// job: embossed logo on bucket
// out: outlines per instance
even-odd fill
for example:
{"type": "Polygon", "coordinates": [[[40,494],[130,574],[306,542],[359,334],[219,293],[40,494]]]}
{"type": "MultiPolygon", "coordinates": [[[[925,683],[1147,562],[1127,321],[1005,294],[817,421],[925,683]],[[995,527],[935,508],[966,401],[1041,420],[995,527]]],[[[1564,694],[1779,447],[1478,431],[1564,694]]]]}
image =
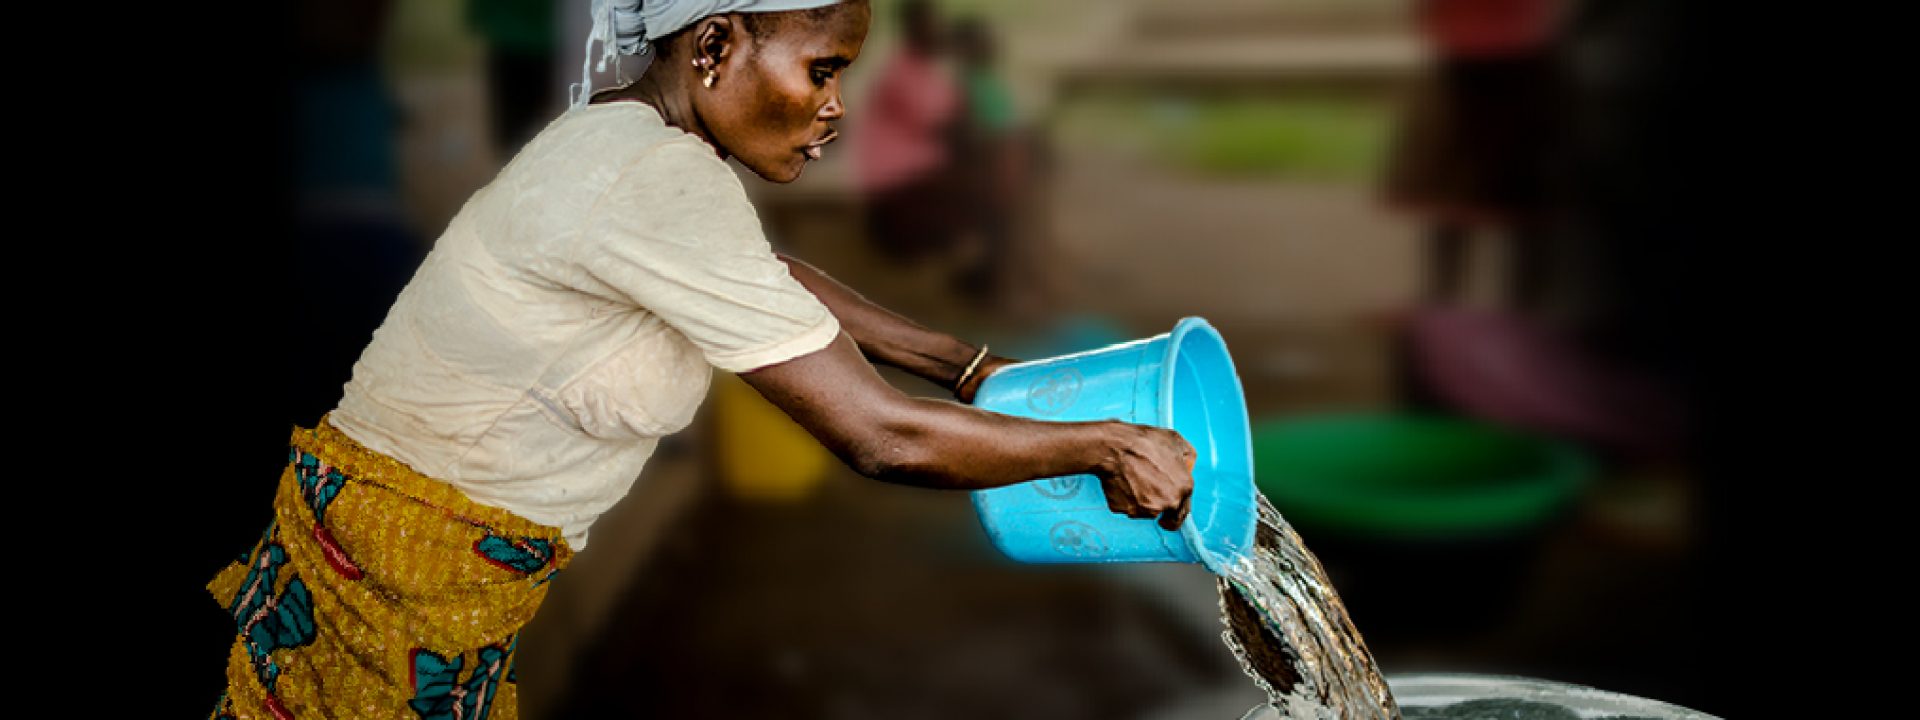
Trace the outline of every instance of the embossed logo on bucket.
{"type": "Polygon", "coordinates": [[[1041,479],[1033,482],[1033,486],[1037,492],[1046,497],[1054,499],[1067,499],[1079,493],[1084,476],[1078,475],[1041,479]]]}
{"type": "Polygon", "coordinates": [[[1066,556],[1080,558],[1107,556],[1111,549],[1104,537],[1097,529],[1085,523],[1071,520],[1065,520],[1055,524],[1049,532],[1052,545],[1055,550],[1066,556]]]}
{"type": "Polygon", "coordinates": [[[1075,368],[1062,368],[1036,381],[1030,389],[1028,396],[1029,407],[1041,415],[1056,415],[1071,407],[1077,399],[1082,383],[1081,372],[1075,368]]]}

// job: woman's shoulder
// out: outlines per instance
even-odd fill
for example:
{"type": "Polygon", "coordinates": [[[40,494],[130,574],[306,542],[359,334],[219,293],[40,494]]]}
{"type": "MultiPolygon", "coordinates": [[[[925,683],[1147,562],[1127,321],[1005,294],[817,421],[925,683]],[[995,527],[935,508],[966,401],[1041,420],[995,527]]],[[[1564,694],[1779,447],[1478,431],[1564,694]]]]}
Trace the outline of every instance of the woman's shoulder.
{"type": "Polygon", "coordinates": [[[564,173],[584,179],[596,176],[595,169],[621,169],[647,158],[663,147],[686,144],[689,140],[702,145],[697,138],[665,124],[654,109],[641,103],[612,102],[567,109],[555,118],[522,148],[509,164],[508,169],[518,166],[544,173],[564,173]]]}
{"type": "Polygon", "coordinates": [[[714,203],[717,194],[703,178],[715,177],[711,164],[730,177],[732,172],[708,150],[705,159],[697,149],[708,147],[696,137],[666,125],[649,105],[619,103],[568,109],[535,135],[462,208],[452,223],[480,237],[480,244],[509,266],[542,267],[575,253],[578,242],[605,239],[579,230],[585,224],[604,221],[608,215],[628,215],[632,221],[659,224],[686,206],[705,201],[710,215],[732,215],[734,199],[714,203]],[[699,198],[683,198],[678,194],[688,188],[705,188],[699,198]]]}

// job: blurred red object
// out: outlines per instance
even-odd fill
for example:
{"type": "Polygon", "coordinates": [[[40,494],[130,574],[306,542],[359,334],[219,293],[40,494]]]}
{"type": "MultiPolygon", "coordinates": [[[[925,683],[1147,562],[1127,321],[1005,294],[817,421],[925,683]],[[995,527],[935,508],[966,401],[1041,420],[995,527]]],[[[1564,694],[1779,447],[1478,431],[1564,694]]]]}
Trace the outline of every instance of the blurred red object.
{"type": "Polygon", "coordinates": [[[1555,0],[1420,0],[1415,10],[1416,19],[1423,34],[1442,56],[1455,58],[1508,56],[1536,52],[1544,48],[1552,39],[1559,9],[1555,0]]]}
{"type": "Polygon", "coordinates": [[[1579,347],[1570,337],[1520,317],[1503,312],[1457,308],[1430,308],[1412,313],[1408,327],[1415,369],[1436,395],[1463,413],[1486,420],[1587,443],[1605,450],[1643,457],[1670,456],[1681,444],[1685,426],[1682,409],[1676,399],[1652,382],[1579,347]]]}

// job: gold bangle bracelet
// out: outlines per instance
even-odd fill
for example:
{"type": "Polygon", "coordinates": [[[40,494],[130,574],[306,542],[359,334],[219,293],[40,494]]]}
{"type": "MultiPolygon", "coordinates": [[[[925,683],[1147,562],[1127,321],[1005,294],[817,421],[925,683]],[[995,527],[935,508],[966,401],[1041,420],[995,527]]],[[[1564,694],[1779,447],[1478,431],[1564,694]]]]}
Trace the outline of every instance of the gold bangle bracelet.
{"type": "Polygon", "coordinates": [[[989,346],[984,344],[956,382],[953,392],[958,393],[978,367],[987,354],[989,346]]]}

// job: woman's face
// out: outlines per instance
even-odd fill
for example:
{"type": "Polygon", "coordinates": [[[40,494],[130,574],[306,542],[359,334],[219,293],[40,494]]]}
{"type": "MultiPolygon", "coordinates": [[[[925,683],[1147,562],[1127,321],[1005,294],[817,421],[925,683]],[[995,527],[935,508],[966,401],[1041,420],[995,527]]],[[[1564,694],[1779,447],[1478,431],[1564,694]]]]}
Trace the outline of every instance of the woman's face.
{"type": "Polygon", "coordinates": [[[871,13],[865,0],[854,0],[836,5],[822,17],[798,13],[786,18],[756,18],[757,22],[774,26],[752,34],[740,26],[722,60],[713,67],[718,77],[713,87],[695,90],[695,104],[704,125],[720,148],[764,179],[784,184],[798,178],[809,161],[819,159],[837,134],[830,124],[844,115],[840,83],[845,70],[859,55],[867,32],[871,13]]]}

